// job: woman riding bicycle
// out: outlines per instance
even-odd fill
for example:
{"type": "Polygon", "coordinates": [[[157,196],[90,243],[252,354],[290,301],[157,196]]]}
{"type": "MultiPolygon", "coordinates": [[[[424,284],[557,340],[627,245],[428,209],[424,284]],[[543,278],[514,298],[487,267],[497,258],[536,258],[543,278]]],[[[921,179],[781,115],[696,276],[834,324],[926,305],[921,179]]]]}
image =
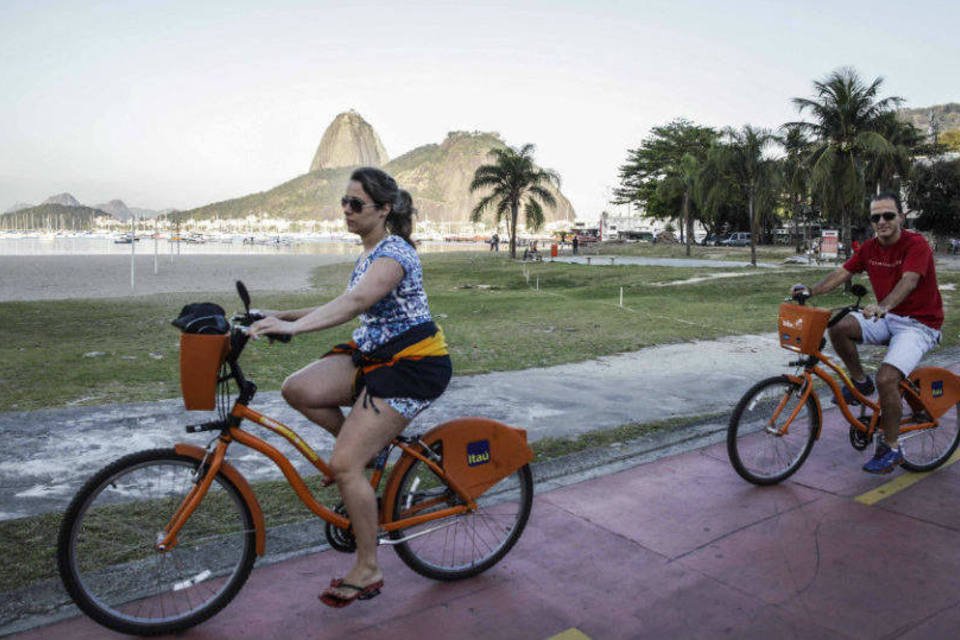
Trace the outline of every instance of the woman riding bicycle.
{"type": "Polygon", "coordinates": [[[270,312],[249,328],[253,337],[268,334],[295,334],[335,327],[359,316],[360,322],[350,343],[335,346],[327,355],[286,378],[281,394],[292,407],[337,437],[330,464],[351,521],[357,549],[355,564],[342,579],[335,579],[319,598],[328,606],[339,607],[377,595],[384,582],[376,557],[378,526],[376,496],[363,471],[368,462],[444,391],[453,372],[442,331],[433,323],[423,285],[421,264],[410,236],[414,211],[411,195],[398,187],[395,180],[380,169],[366,167],[353,171],[341,204],[348,230],[361,238],[363,250],[356,263],[345,293],[317,308],[270,312]],[[346,418],[340,407],[353,406],[346,418]]]}

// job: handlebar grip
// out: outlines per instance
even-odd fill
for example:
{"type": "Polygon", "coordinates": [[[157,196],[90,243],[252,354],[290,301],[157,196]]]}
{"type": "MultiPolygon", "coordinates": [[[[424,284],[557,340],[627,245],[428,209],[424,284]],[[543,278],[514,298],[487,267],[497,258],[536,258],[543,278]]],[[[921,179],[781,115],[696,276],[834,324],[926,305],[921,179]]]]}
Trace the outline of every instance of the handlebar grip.
{"type": "Polygon", "coordinates": [[[263,335],[272,341],[274,340],[283,343],[289,343],[293,336],[288,334],[265,334],[263,335]]]}

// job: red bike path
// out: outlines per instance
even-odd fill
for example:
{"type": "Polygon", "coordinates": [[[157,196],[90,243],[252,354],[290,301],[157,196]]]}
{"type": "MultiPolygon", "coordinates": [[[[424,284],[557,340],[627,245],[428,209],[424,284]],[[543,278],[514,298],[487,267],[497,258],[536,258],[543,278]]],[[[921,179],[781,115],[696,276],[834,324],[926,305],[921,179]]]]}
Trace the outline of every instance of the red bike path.
{"type": "MultiPolygon", "coordinates": [[[[957,638],[960,631],[960,464],[950,463],[927,475],[898,470],[887,476],[870,476],[859,469],[871,451],[857,452],[848,443],[847,426],[835,409],[827,412],[822,436],[801,471],[779,486],[760,488],[743,481],[730,467],[723,442],[538,494],[527,529],[514,549],[498,565],[479,577],[455,583],[435,582],[413,573],[387,548],[380,550],[386,584],[380,597],[333,611],[316,599],[330,578],[347,569],[350,559],[331,550],[257,568],[237,598],[213,619],[177,637],[195,640],[298,638],[384,638],[435,640],[450,638],[532,639],[689,638],[957,638]]],[[[82,616],[12,636],[19,639],[98,639],[119,637],[82,616]]]]}

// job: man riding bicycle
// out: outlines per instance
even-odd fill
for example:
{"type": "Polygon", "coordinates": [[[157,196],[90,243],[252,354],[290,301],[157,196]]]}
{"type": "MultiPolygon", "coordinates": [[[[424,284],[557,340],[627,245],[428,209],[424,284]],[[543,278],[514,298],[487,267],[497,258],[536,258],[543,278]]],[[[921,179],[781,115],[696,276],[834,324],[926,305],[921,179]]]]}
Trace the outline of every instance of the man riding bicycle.
{"type": "MultiPolygon", "coordinates": [[[[879,442],[874,457],[862,467],[868,473],[890,473],[903,461],[898,439],[902,412],[899,384],[919,363],[924,354],[939,343],[944,314],[936,278],[933,253],[923,235],[903,229],[904,218],[898,193],[883,192],[870,199],[870,220],[876,236],[862,244],[859,250],[839,268],[809,290],[810,296],[826,293],[849,281],[855,273],[866,271],[878,302],[849,315],[829,330],[832,345],[845,364],[853,382],[859,392],[868,396],[878,389],[883,440],[879,442]],[[876,376],[876,387],[861,365],[856,345],[860,343],[890,345],[876,376]]],[[[847,387],[843,387],[843,395],[848,404],[859,404],[847,387]]],[[[794,285],[793,293],[806,290],[805,285],[794,285]]]]}

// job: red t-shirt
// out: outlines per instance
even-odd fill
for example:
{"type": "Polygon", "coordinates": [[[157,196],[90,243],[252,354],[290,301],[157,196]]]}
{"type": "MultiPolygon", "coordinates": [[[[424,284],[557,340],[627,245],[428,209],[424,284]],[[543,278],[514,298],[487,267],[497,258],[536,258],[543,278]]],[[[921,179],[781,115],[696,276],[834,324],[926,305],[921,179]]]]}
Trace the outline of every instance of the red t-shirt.
{"type": "Polygon", "coordinates": [[[843,266],[846,271],[853,273],[866,271],[878,303],[882,301],[893,289],[905,272],[914,272],[921,276],[915,289],[897,306],[889,311],[898,315],[911,317],[937,330],[941,328],[944,319],[942,302],[936,279],[933,254],[925,238],[920,234],[903,229],[897,242],[889,246],[883,246],[874,238],[867,240],[843,266]]]}

